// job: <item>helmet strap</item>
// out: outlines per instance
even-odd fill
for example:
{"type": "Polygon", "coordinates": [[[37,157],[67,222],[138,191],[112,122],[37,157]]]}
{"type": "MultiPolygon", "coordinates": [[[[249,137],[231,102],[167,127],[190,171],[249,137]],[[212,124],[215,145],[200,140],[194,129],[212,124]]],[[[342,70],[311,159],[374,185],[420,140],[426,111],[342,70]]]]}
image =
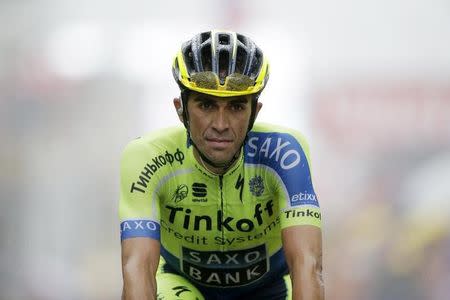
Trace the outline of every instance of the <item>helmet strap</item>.
{"type": "Polygon", "coordinates": [[[188,132],[189,132],[189,117],[188,112],[187,105],[189,94],[189,90],[185,89],[181,89],[181,95],[180,93],[183,109],[182,115],[183,119],[183,123],[188,132]]]}
{"type": "Polygon", "coordinates": [[[251,113],[248,126],[247,133],[250,132],[254,124],[256,117],[256,113],[258,101],[258,99],[260,95],[260,93],[254,94],[251,100],[251,113]]]}

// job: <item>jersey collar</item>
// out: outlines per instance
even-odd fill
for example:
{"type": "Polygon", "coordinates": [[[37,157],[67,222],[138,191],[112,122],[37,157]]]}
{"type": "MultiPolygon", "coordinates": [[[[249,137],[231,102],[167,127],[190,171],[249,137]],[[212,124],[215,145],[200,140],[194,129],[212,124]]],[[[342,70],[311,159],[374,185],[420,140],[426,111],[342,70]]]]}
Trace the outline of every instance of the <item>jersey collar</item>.
{"type": "Polygon", "coordinates": [[[243,153],[245,148],[241,148],[241,150],[238,158],[230,168],[222,175],[218,175],[213,173],[207,169],[199,162],[197,160],[194,155],[194,147],[189,147],[188,151],[190,158],[194,165],[197,170],[205,176],[209,177],[210,178],[225,177],[229,176],[233,174],[242,166],[244,161],[244,157],[243,153]]]}

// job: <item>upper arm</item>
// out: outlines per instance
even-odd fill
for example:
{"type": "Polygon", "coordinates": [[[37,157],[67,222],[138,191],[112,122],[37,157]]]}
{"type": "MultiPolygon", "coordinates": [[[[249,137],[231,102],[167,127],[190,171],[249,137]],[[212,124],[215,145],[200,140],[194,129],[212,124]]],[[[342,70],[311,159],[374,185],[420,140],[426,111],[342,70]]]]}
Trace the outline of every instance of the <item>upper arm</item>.
{"type": "Polygon", "coordinates": [[[293,299],[324,299],[324,287],[322,275],[322,252],[321,231],[319,227],[308,225],[293,226],[283,229],[282,234],[283,245],[285,256],[289,269],[290,276],[292,280],[293,292],[293,299]]]}
{"type": "Polygon", "coordinates": [[[294,266],[299,265],[303,265],[312,267],[315,269],[321,269],[322,263],[322,242],[321,229],[315,226],[305,225],[299,225],[286,228],[282,230],[282,235],[283,247],[286,259],[291,270],[295,269],[294,266]]]}
{"type": "Polygon", "coordinates": [[[120,168],[120,189],[119,212],[121,240],[138,237],[145,237],[160,240],[159,208],[159,200],[158,196],[155,192],[155,188],[159,181],[152,170],[151,158],[154,151],[137,139],[128,145],[124,151],[122,156],[120,168]]]}
{"type": "Polygon", "coordinates": [[[154,192],[155,186],[158,182],[158,178],[152,173],[151,164],[152,153],[151,149],[139,140],[134,140],[125,149],[122,156],[120,168],[120,195],[119,208],[120,230],[122,245],[122,262],[123,266],[130,266],[134,268],[139,265],[144,266],[151,266],[156,271],[158,264],[160,247],[159,200],[157,196],[154,192]]]}
{"type": "Polygon", "coordinates": [[[122,266],[125,274],[127,273],[126,270],[128,267],[128,271],[132,273],[134,271],[139,268],[145,268],[144,272],[148,271],[154,276],[158,267],[160,252],[160,245],[159,241],[153,239],[147,238],[138,237],[127,239],[122,241],[122,266]]]}
{"type": "Polygon", "coordinates": [[[145,237],[137,237],[133,238],[122,240],[122,263],[123,285],[122,299],[155,299],[157,287],[156,280],[156,273],[158,268],[159,258],[159,241],[145,237]]]}
{"type": "Polygon", "coordinates": [[[299,154],[299,163],[289,170],[285,171],[282,185],[283,187],[279,192],[280,198],[285,200],[280,202],[280,206],[283,246],[287,261],[290,267],[299,263],[304,263],[309,262],[321,267],[322,247],[321,224],[321,213],[318,198],[315,192],[312,181],[309,148],[306,140],[303,136],[296,132],[292,132],[292,144],[296,145],[295,149],[299,154]]]}
{"type": "Polygon", "coordinates": [[[280,203],[280,207],[282,230],[282,238],[284,253],[292,276],[294,276],[299,272],[306,274],[320,274],[322,267],[322,215],[320,210],[319,201],[312,182],[311,169],[311,164],[308,145],[304,137],[298,134],[293,134],[298,144],[298,150],[301,158],[299,164],[293,169],[287,178],[283,182],[285,188],[284,195],[280,198],[288,198],[280,203]]]}

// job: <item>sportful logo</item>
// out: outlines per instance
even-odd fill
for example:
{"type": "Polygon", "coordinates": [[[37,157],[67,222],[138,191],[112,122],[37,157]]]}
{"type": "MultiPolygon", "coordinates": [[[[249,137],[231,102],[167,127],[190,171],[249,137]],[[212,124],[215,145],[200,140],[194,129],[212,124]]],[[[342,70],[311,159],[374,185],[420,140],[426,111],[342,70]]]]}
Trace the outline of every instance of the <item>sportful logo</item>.
{"type": "MultiPolygon", "coordinates": [[[[193,197],[200,198],[205,198],[207,195],[207,185],[203,183],[193,183],[192,186],[192,193],[193,197]]],[[[206,202],[206,199],[193,199],[194,202],[206,202]]]]}
{"type": "MultiPolygon", "coordinates": [[[[186,292],[189,294],[193,292],[186,286],[183,286],[182,285],[173,287],[172,286],[172,290],[176,297],[180,297],[180,295],[186,292]]],[[[165,296],[166,295],[160,294],[162,293],[157,293],[157,300],[166,300],[165,296]]],[[[191,298],[192,297],[186,296],[189,298],[191,298]]],[[[196,299],[197,300],[198,300],[197,296],[196,299]]],[[[171,297],[173,296],[171,295],[170,295],[171,297]]],[[[167,300],[171,300],[169,299],[168,299],[167,300]]]]}
{"type": "Polygon", "coordinates": [[[178,297],[180,297],[181,294],[185,292],[191,292],[188,287],[184,286],[177,286],[172,288],[173,291],[177,293],[174,294],[178,297]]]}
{"type": "Polygon", "coordinates": [[[262,195],[264,191],[264,182],[261,176],[256,176],[249,180],[249,185],[251,193],[255,196],[258,197],[262,195]]]}
{"type": "Polygon", "coordinates": [[[172,197],[172,201],[173,201],[176,203],[186,198],[188,194],[188,189],[187,185],[183,184],[182,184],[178,186],[174,193],[172,197]]]}

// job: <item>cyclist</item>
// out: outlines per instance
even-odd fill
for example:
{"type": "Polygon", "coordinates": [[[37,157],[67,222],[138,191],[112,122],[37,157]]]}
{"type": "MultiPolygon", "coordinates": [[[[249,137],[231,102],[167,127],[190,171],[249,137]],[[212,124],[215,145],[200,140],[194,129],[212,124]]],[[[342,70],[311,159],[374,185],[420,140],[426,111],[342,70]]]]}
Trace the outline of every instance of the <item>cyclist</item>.
{"type": "Polygon", "coordinates": [[[181,96],[173,101],[180,120],[185,126],[158,131],[130,142],[124,151],[121,163],[121,193],[119,210],[122,247],[123,299],[276,299],[323,299],[321,227],[321,215],[318,202],[311,180],[309,152],[305,139],[296,131],[276,125],[254,123],[262,105],[258,99],[269,78],[269,64],[261,49],[248,37],[234,32],[214,30],[198,34],[182,45],[174,60],[172,72],[181,90],[181,96]]]}

